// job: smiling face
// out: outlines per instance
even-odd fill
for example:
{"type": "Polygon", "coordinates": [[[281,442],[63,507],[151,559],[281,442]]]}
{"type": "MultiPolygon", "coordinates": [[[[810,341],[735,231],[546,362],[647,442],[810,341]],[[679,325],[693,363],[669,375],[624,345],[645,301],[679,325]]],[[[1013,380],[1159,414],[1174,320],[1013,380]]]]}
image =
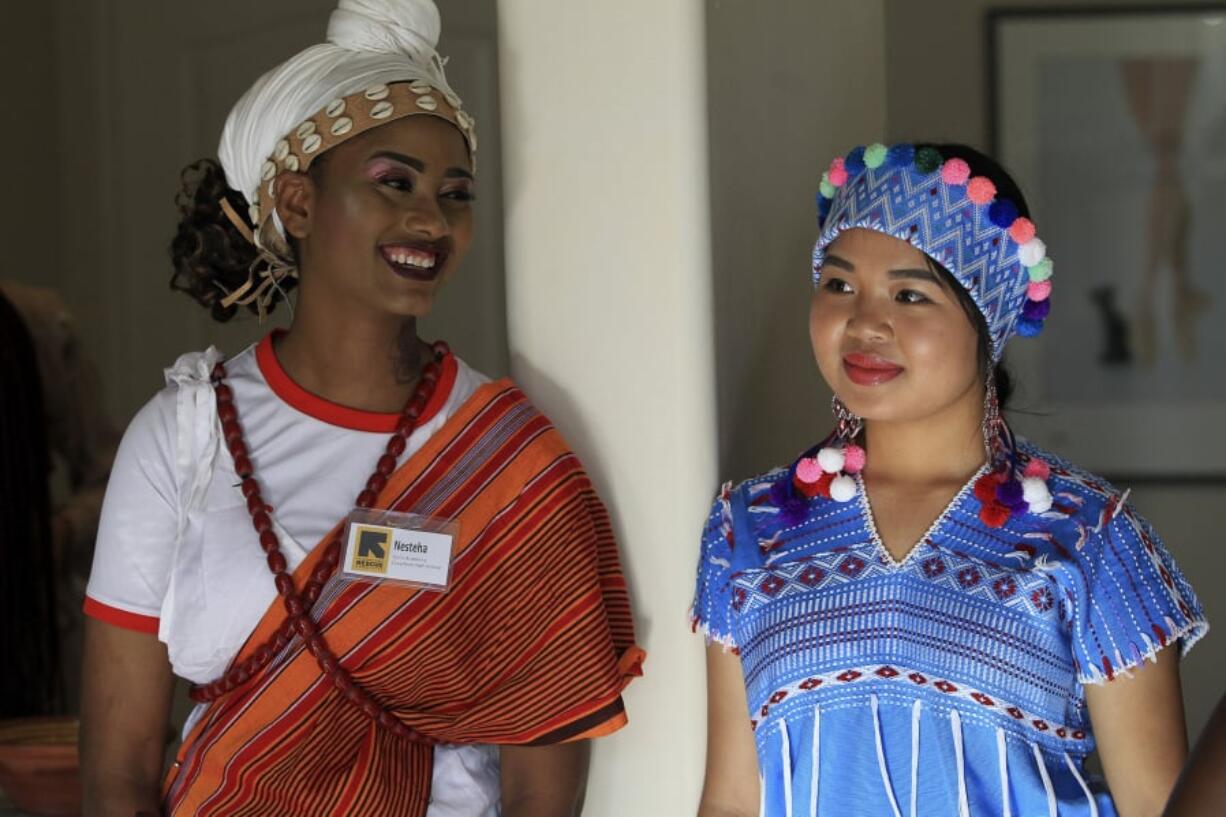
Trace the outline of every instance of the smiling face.
{"type": "Polygon", "coordinates": [[[979,359],[979,337],[959,298],[923,253],[904,241],[869,229],[848,229],[829,245],[811,304],[809,326],[814,355],[824,379],[850,410],[867,420],[902,422],[926,419],[969,401],[982,402],[983,379],[979,359]]]}
{"type": "Polygon", "coordinates": [[[423,316],[431,310],[437,291],[454,272],[468,250],[472,238],[474,186],[468,150],[462,134],[447,121],[430,115],[414,115],[374,128],[326,152],[309,174],[287,173],[277,179],[277,209],[288,233],[296,239],[303,297],[313,297],[316,292],[333,304],[355,303],[370,310],[402,316],[423,316]]]}

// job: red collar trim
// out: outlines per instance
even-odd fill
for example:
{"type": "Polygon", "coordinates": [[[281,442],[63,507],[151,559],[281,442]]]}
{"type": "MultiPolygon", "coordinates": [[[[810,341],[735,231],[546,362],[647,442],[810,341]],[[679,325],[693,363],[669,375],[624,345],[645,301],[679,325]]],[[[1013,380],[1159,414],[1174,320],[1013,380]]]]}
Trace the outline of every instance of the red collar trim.
{"type": "MultiPolygon", "coordinates": [[[[292,380],[279,363],[273,345],[274,337],[284,334],[283,330],[276,330],[259,341],[256,350],[256,361],[261,373],[274,393],[293,408],[318,420],[332,425],[359,431],[391,433],[395,431],[401,414],[372,412],[340,405],[308,391],[292,380]]],[[[418,426],[427,423],[437,414],[449,397],[455,383],[458,367],[454,354],[449,354],[443,359],[439,382],[418,421],[418,426]]]]}

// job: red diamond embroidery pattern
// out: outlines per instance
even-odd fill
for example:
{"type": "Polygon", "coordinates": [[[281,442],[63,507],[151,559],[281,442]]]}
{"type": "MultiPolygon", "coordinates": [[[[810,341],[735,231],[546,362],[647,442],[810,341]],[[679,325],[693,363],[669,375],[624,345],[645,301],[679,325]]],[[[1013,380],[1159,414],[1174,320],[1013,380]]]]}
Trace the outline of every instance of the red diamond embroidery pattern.
{"type": "Polygon", "coordinates": [[[855,670],[848,670],[837,676],[837,680],[843,682],[851,682],[861,677],[862,673],[855,670]]]}
{"type": "Polygon", "coordinates": [[[950,694],[956,692],[958,688],[953,684],[945,680],[941,680],[936,682],[934,686],[943,693],[950,694]]]}
{"type": "Polygon", "coordinates": [[[889,666],[884,666],[876,670],[876,675],[882,678],[888,679],[896,677],[900,674],[897,670],[889,666]]]}
{"type": "Polygon", "coordinates": [[[798,578],[800,582],[807,586],[814,587],[818,586],[827,575],[825,571],[815,567],[810,566],[803,571],[798,578]]]}
{"type": "Polygon", "coordinates": [[[758,589],[769,596],[773,596],[781,590],[785,585],[785,581],[777,576],[769,576],[761,582],[758,589]]]}
{"type": "Polygon", "coordinates": [[[850,578],[855,578],[864,570],[866,563],[858,557],[852,556],[844,560],[839,566],[839,572],[850,578]]]}

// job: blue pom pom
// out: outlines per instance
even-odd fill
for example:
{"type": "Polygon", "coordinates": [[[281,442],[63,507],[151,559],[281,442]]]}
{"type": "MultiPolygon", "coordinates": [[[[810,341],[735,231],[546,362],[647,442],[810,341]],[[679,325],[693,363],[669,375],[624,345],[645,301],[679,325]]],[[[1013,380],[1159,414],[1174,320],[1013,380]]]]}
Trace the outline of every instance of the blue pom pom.
{"type": "Polygon", "coordinates": [[[1019,216],[1018,208],[1010,199],[998,198],[989,206],[988,215],[991,222],[999,228],[1007,230],[1019,216]]]}
{"type": "Polygon", "coordinates": [[[832,200],[820,196],[819,193],[818,214],[819,225],[826,220],[832,207],[832,200]]]}
{"type": "Polygon", "coordinates": [[[912,164],[915,158],[915,147],[910,144],[899,144],[892,147],[888,150],[886,161],[886,165],[891,168],[904,168],[912,164]]]}
{"type": "Polygon", "coordinates": [[[1041,333],[1043,325],[1042,321],[1022,318],[1017,324],[1017,333],[1024,337],[1034,337],[1041,333]]]}
{"type": "Polygon", "coordinates": [[[855,176],[861,174],[867,169],[864,160],[865,149],[862,145],[851,150],[845,158],[844,166],[850,176],[855,176]]]}
{"type": "Polygon", "coordinates": [[[1045,319],[1050,312],[1051,306],[1051,300],[1049,298],[1042,301],[1035,301],[1027,300],[1022,309],[1022,317],[1024,320],[1037,321],[1041,321],[1045,319]]]}
{"type": "Polygon", "coordinates": [[[1023,486],[1016,480],[1009,479],[996,487],[996,497],[999,502],[1007,507],[1014,509],[1025,503],[1023,486]]]}

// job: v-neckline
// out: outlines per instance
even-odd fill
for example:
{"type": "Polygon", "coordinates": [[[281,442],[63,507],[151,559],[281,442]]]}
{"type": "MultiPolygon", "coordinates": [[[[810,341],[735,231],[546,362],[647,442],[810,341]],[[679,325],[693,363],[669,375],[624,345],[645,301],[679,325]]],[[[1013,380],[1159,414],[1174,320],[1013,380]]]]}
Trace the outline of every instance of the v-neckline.
{"type": "Polygon", "coordinates": [[[912,544],[901,560],[896,559],[885,545],[878,531],[873,510],[862,473],[855,474],[858,490],[858,496],[862,517],[869,530],[873,546],[881,560],[888,566],[897,569],[905,567],[916,555],[922,547],[941,526],[969,492],[973,490],[974,485],[978,479],[988,472],[990,464],[985,462],[956,493],[917,541],[912,544]]]}

